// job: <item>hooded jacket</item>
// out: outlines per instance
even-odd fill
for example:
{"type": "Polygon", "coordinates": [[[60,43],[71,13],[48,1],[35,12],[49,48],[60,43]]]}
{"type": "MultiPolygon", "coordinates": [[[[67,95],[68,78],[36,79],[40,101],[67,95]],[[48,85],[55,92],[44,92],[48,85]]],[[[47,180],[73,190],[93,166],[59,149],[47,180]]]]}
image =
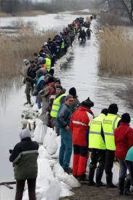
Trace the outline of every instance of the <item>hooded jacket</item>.
{"type": "Polygon", "coordinates": [[[85,146],[89,145],[88,144],[88,140],[87,142],[88,138],[87,140],[89,129],[89,123],[93,118],[93,113],[89,108],[82,106],[81,106],[72,114],[71,119],[70,126],[72,133],[72,141],[74,145],[85,146]]]}
{"type": "Polygon", "coordinates": [[[115,137],[116,152],[115,153],[116,157],[120,160],[125,160],[125,157],[129,148],[132,146],[133,146],[133,130],[129,125],[128,123],[123,123],[121,122],[119,127],[115,129],[114,135],[115,137]]]}
{"type": "Polygon", "coordinates": [[[23,129],[20,134],[21,142],[17,143],[14,148],[9,158],[10,162],[13,162],[14,172],[15,178],[16,180],[20,180],[33,179],[37,177],[37,164],[38,150],[39,146],[37,142],[33,142],[30,137],[30,134],[28,129],[23,129]]]}

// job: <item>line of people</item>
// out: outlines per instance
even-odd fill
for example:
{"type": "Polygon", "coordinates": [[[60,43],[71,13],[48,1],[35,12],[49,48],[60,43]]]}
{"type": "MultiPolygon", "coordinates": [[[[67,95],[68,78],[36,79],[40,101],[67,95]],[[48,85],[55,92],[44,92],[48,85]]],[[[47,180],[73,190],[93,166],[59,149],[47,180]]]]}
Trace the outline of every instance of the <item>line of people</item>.
{"type": "MultiPolygon", "coordinates": [[[[39,109],[41,108],[42,110],[40,117],[45,125],[53,128],[56,127],[57,134],[60,134],[61,129],[57,123],[57,118],[59,109],[61,105],[74,104],[71,108],[73,111],[78,106],[79,102],[77,98],[76,91],[74,87],[69,90],[69,94],[67,97],[66,91],[61,85],[60,79],[54,77],[54,66],[57,60],[59,59],[67,53],[68,48],[72,46],[74,40],[80,29],[82,25],[83,19],[81,18],[77,18],[70,24],[59,34],[56,35],[52,41],[50,37],[48,40],[41,48],[40,53],[34,53],[34,59],[30,61],[24,58],[24,61],[26,68],[23,74],[21,71],[21,74],[24,78],[24,83],[27,85],[25,90],[27,102],[24,104],[28,104],[32,106],[31,95],[34,95],[39,109]]],[[[37,164],[38,152],[39,144],[31,139],[31,135],[29,130],[27,127],[27,121],[23,121],[23,126],[20,135],[20,142],[16,144],[13,150],[11,149],[9,150],[10,156],[9,160],[13,163],[14,170],[14,174],[16,181],[16,193],[15,200],[22,200],[25,183],[27,180],[28,186],[28,192],[30,200],[36,200],[36,193],[35,195],[37,173],[38,169],[37,164]]],[[[69,157],[71,156],[71,152],[69,152],[69,157]]],[[[62,163],[63,161],[63,154],[62,155],[62,163]]],[[[68,110],[68,115],[70,114],[68,110]]]]}
{"type": "Polygon", "coordinates": [[[67,173],[71,173],[71,169],[69,167],[72,150],[73,147],[73,161],[72,172],[75,177],[82,183],[87,182],[89,186],[95,186],[99,187],[105,185],[102,181],[103,173],[105,169],[106,176],[106,188],[116,188],[116,185],[113,184],[113,173],[112,171],[114,164],[115,157],[119,162],[120,167],[119,170],[119,191],[120,195],[126,195],[130,194],[130,187],[133,183],[133,128],[130,127],[130,123],[131,119],[129,114],[125,113],[120,117],[118,114],[118,108],[117,104],[110,104],[108,108],[102,109],[101,114],[96,117],[91,109],[95,104],[89,98],[78,105],[73,113],[71,108],[74,102],[73,96],[68,95],[65,102],[61,107],[58,113],[57,117],[57,121],[60,128],[61,140],[61,146],[60,150],[59,159],[60,164],[64,169],[67,173]],[[86,171],[88,160],[89,158],[89,170],[88,179],[86,176],[86,171]],[[129,170],[129,174],[127,177],[127,170],[129,170]]]}
{"type": "MultiPolygon", "coordinates": [[[[118,114],[118,108],[117,104],[112,104],[107,108],[103,108],[100,115],[96,117],[92,110],[94,103],[88,98],[80,103],[78,99],[76,88],[72,87],[68,92],[62,87],[60,79],[54,77],[54,69],[52,68],[57,60],[66,54],[67,50],[72,44],[76,35],[81,28],[83,23],[82,18],[77,18],[77,19],[52,40],[51,41],[50,37],[46,45],[45,43],[39,53],[34,53],[34,60],[29,62],[28,59],[24,61],[27,67],[24,77],[26,85],[26,95],[28,104],[32,104],[31,99],[31,90],[36,99],[37,107],[42,109],[41,118],[44,124],[56,130],[56,134],[61,136],[61,145],[59,155],[59,163],[67,174],[72,173],[81,183],[85,181],[90,186],[104,186],[102,180],[103,172],[105,169],[106,177],[106,184],[108,188],[114,188],[113,179],[113,174],[112,170],[115,157],[119,160],[120,165],[119,182],[119,188],[120,194],[129,194],[130,187],[133,183],[133,130],[130,126],[130,116],[128,113],[124,113],[121,117],[118,114]],[[73,149],[73,163],[72,170],[69,166],[72,153],[73,149]],[[89,157],[89,169],[88,180],[86,177],[86,170],[88,162],[89,157]],[[126,176],[127,168],[129,171],[129,177],[126,176]],[[96,173],[96,180],[94,177],[96,173]]],[[[35,187],[37,172],[37,156],[38,144],[32,141],[29,133],[24,126],[21,135],[20,133],[21,142],[15,146],[14,150],[9,152],[11,153],[10,160],[14,165],[15,177],[17,181],[16,200],[21,200],[22,198],[24,188],[25,180],[28,180],[29,192],[29,198],[35,200],[35,187]],[[30,171],[25,170],[25,166],[29,166],[30,171]]]]}

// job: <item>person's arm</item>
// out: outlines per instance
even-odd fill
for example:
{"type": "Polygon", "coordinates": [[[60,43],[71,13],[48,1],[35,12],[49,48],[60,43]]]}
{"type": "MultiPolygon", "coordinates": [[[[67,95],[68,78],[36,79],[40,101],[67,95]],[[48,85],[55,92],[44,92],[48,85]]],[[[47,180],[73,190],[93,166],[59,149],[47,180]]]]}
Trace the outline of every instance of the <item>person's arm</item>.
{"type": "Polygon", "coordinates": [[[103,127],[101,127],[101,135],[104,142],[105,142],[104,132],[103,131],[103,127]]]}
{"type": "Polygon", "coordinates": [[[64,128],[67,127],[68,123],[67,125],[66,119],[67,111],[65,107],[63,106],[60,111],[57,118],[58,118],[59,121],[63,128],[64,126],[64,128]]]}
{"type": "Polygon", "coordinates": [[[20,143],[18,143],[14,148],[12,152],[11,153],[11,154],[9,158],[10,162],[14,162],[14,161],[19,159],[21,151],[22,151],[21,148],[20,143]]]}

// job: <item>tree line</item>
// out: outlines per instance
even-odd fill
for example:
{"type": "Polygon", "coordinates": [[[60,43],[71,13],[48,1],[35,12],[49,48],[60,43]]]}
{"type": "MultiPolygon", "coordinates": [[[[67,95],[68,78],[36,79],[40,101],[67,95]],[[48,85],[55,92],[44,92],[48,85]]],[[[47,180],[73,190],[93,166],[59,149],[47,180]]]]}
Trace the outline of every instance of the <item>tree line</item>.
{"type": "Polygon", "coordinates": [[[43,10],[47,12],[53,12],[62,11],[71,10],[82,9],[89,8],[90,4],[90,1],[86,0],[51,0],[51,2],[40,2],[28,0],[0,0],[0,11],[13,14],[14,13],[29,10],[43,10]]]}

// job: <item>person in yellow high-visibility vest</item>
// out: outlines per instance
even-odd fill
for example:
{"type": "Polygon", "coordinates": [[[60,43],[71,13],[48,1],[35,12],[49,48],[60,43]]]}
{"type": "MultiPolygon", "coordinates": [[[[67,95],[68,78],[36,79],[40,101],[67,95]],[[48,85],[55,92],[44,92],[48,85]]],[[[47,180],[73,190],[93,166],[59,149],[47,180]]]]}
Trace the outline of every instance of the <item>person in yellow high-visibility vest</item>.
{"type": "Polygon", "coordinates": [[[120,118],[117,114],[118,112],[118,108],[117,104],[111,104],[108,109],[108,114],[104,119],[102,124],[103,128],[104,135],[106,148],[105,163],[105,167],[106,177],[107,187],[116,187],[113,183],[112,181],[113,175],[112,171],[114,158],[115,156],[115,152],[116,148],[115,144],[114,133],[115,128],[117,128],[119,124],[120,118]]]}
{"type": "Polygon", "coordinates": [[[57,134],[59,134],[58,132],[58,128],[56,126],[56,121],[59,110],[62,104],[64,103],[66,95],[65,96],[65,91],[62,87],[61,85],[60,85],[56,87],[56,96],[53,102],[50,114],[52,127],[56,127],[57,134]]]}
{"type": "Polygon", "coordinates": [[[46,72],[50,72],[51,68],[51,58],[47,57],[46,56],[44,63],[43,67],[44,65],[44,68],[48,71],[46,72]]]}
{"type": "Polygon", "coordinates": [[[105,144],[103,132],[102,125],[103,120],[108,113],[108,108],[107,110],[106,108],[102,110],[100,115],[99,116],[94,118],[91,122],[89,126],[90,127],[89,129],[88,146],[91,151],[91,160],[89,168],[89,185],[95,185],[94,178],[95,170],[96,168],[96,184],[99,187],[104,185],[101,181],[104,169],[106,147],[105,144]],[[97,165],[97,163],[99,163],[98,168],[97,165]]]}

